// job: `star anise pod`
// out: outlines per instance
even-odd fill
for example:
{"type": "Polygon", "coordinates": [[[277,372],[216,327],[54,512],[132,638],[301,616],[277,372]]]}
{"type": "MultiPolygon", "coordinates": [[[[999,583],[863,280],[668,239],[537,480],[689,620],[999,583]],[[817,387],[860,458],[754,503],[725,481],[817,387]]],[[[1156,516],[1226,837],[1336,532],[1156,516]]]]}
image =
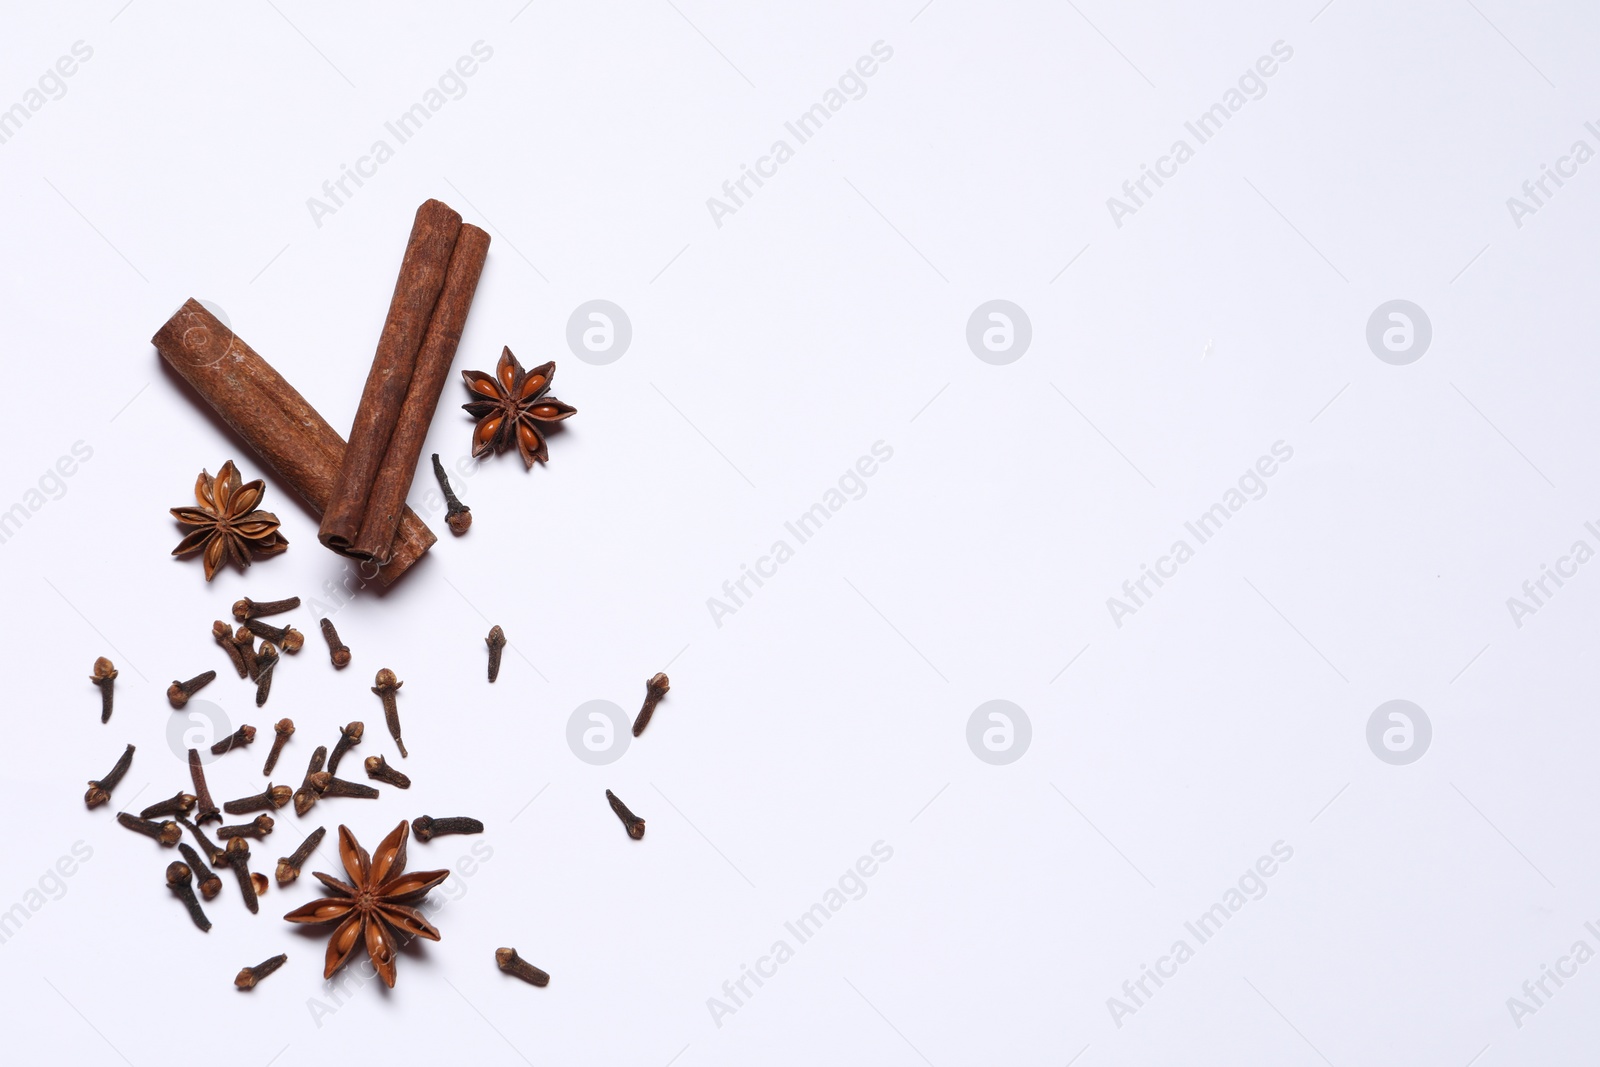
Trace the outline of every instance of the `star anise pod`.
{"type": "Polygon", "coordinates": [[[392,988],[396,977],[395,962],[397,950],[416,936],[438,941],[441,935],[412,904],[419,903],[426,894],[450,875],[449,869],[404,873],[409,825],[403,820],[380,844],[372,857],[359,845],[347,826],[339,826],[340,855],[352,885],[320,872],[314,874],[334,895],[313,900],[283,916],[289,922],[305,924],[340,924],[333,930],[326,954],[325,980],[351,959],[358,948],[364,946],[378,975],[392,988]]]}
{"type": "Polygon", "coordinates": [[[473,436],[473,455],[479,458],[506,450],[514,443],[529,469],[536,460],[543,462],[548,459],[544,427],[562,421],[576,413],[576,409],[548,395],[555,368],[553,361],[525,371],[507,346],[503,351],[494,376],[479,371],[463,371],[466,388],[477,398],[462,407],[478,421],[473,436]]]}
{"type": "Polygon", "coordinates": [[[279,533],[279,520],[275,514],[255,509],[264,494],[264,481],[258,479],[243,485],[232,460],[223,465],[215,479],[203,470],[196,481],[195,492],[198,506],[169,509],[182,526],[193,528],[171,553],[176,556],[185,556],[202,550],[206,581],[210,581],[226,560],[230,559],[242,568],[250,566],[252,553],[258,556],[274,555],[285,550],[289,542],[279,533]]]}

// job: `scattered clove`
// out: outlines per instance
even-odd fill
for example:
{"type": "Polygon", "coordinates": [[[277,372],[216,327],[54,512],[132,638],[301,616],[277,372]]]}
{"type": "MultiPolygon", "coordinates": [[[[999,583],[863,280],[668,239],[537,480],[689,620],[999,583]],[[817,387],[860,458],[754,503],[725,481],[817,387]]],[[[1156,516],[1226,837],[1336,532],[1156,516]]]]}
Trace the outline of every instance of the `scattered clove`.
{"type": "Polygon", "coordinates": [[[190,748],[188,752],[188,763],[197,798],[196,822],[202,825],[208,821],[221,821],[221,813],[210,796],[201,760],[197,749],[190,748]]]}
{"type": "Polygon", "coordinates": [[[225,862],[234,870],[247,907],[253,914],[258,912],[259,903],[251,873],[248,869],[248,862],[250,855],[248,846],[242,838],[236,837],[229,841],[225,854],[225,862]]]}
{"type": "Polygon", "coordinates": [[[434,453],[432,457],[432,465],[447,505],[447,513],[446,524],[456,536],[463,535],[472,523],[470,508],[462,504],[453,491],[438,454],[434,453]]]}
{"type": "Polygon", "coordinates": [[[281,967],[287,958],[286,954],[279,954],[253,967],[244,967],[235,978],[235,986],[241,990],[251,990],[263,979],[271,974],[281,967]]]}
{"type": "Polygon", "coordinates": [[[270,775],[283,749],[289,738],[295,731],[295,725],[292,719],[282,718],[275,725],[275,739],[264,765],[263,774],[270,775]]]}
{"type": "Polygon", "coordinates": [[[97,658],[93,666],[93,673],[89,680],[101,690],[102,704],[102,723],[107,723],[112,715],[114,682],[119,673],[108,658],[102,656],[97,658]]]}
{"type": "Polygon", "coordinates": [[[180,790],[173,797],[151,804],[140,812],[140,818],[153,819],[187,814],[194,808],[197,798],[193,795],[184,793],[180,790]]]}
{"type": "Polygon", "coordinates": [[[408,776],[387,764],[383,756],[379,754],[367,758],[364,762],[364,767],[369,778],[387,783],[401,789],[409,789],[411,782],[408,776]]]}
{"type": "Polygon", "coordinates": [[[249,620],[263,616],[279,614],[299,607],[301,602],[299,597],[291,597],[283,600],[264,602],[255,602],[246,597],[233,603],[232,612],[235,618],[241,620],[249,620]]]}
{"type": "Polygon", "coordinates": [[[301,868],[313,852],[320,844],[326,832],[325,827],[317,827],[290,856],[278,859],[275,876],[280,886],[288,885],[299,877],[301,868]]]}
{"type": "Polygon", "coordinates": [[[117,815],[117,821],[126,828],[149,837],[157,841],[164,847],[174,847],[181,837],[181,830],[177,823],[169,820],[160,822],[142,818],[124,812],[117,815]]]}
{"type": "Polygon", "coordinates": [[[275,668],[279,659],[277,651],[273,645],[263,642],[261,649],[257,656],[257,690],[255,701],[257,707],[263,706],[267,701],[275,668]]]}
{"type": "Polygon", "coordinates": [[[325,616],[320,621],[320,626],[329,647],[331,664],[337,669],[342,669],[349,664],[351,657],[350,649],[341,642],[331,618],[325,616]]]}
{"type": "Polygon", "coordinates": [[[522,959],[514,948],[501,947],[495,950],[496,965],[504,972],[515,976],[535,986],[544,987],[550,982],[548,973],[522,959]]]}
{"type": "Polygon", "coordinates": [[[366,785],[337,778],[326,770],[310,776],[311,783],[320,798],[339,797],[367,799],[377,799],[381,793],[376,788],[366,785]]]}
{"type": "Polygon", "coordinates": [[[242,748],[252,743],[256,734],[256,729],[249,725],[242,725],[237,731],[212,745],[210,750],[213,755],[221,755],[236,748],[242,748]]]}
{"type": "Polygon", "coordinates": [[[217,837],[230,841],[228,848],[232,849],[231,841],[246,837],[254,838],[259,840],[272,833],[275,823],[270,815],[260,814],[252,822],[244,824],[225,825],[217,828],[217,837]]]}
{"type": "Polygon", "coordinates": [[[247,678],[249,674],[247,666],[238,647],[235,642],[233,632],[228,623],[219,620],[213,623],[213,635],[217,643],[227,654],[241,679],[247,678]]]}
{"type": "Polygon", "coordinates": [[[488,647],[488,681],[493,684],[497,679],[501,663],[502,651],[506,644],[506,640],[502,628],[498,625],[493,625],[486,639],[488,647]]]}
{"type": "Polygon", "coordinates": [[[317,746],[310,761],[307,772],[300,789],[296,790],[293,797],[296,815],[304,817],[320,797],[313,782],[314,776],[322,770],[327,754],[326,746],[317,746]]]}
{"type": "Polygon", "coordinates": [[[378,671],[372,691],[380,697],[384,707],[387,726],[396,744],[400,754],[404,759],[408,755],[401,737],[401,731],[395,697],[397,692],[403,685],[392,670],[384,668],[378,671]]]}
{"type": "Polygon", "coordinates": [[[268,891],[271,884],[267,876],[259,872],[251,872],[252,885],[258,897],[264,896],[268,891]]]}
{"type": "Polygon", "coordinates": [[[341,729],[341,736],[328,758],[327,769],[330,773],[336,772],[339,763],[344,755],[352,748],[359,744],[364,734],[364,723],[360,721],[352,721],[341,729]]]}
{"type": "Polygon", "coordinates": [[[657,705],[670,689],[668,676],[659,672],[646,681],[647,691],[645,699],[632,730],[633,736],[639,736],[651,720],[657,705]]]}
{"type": "Polygon", "coordinates": [[[252,618],[244,624],[252,633],[282,649],[285,653],[294,654],[303,647],[304,639],[302,634],[291,626],[279,628],[252,618]]]}
{"type": "Polygon", "coordinates": [[[178,848],[196,878],[202,897],[209,901],[219,893],[221,888],[221,881],[194,849],[186,842],[180,842],[178,848]]]}
{"type": "Polygon", "coordinates": [[[166,873],[166,882],[170,890],[184,903],[194,924],[205,933],[211,928],[211,923],[204,913],[196,896],[192,883],[192,869],[184,863],[175,861],[167,866],[166,873]]]}
{"type": "Polygon", "coordinates": [[[613,792],[608,789],[605,794],[612,809],[624,826],[629,837],[635,840],[640,840],[645,834],[645,821],[634,814],[613,792]]]}
{"type": "Polygon", "coordinates": [[[217,673],[213,670],[209,670],[186,681],[174,680],[168,690],[167,695],[169,702],[174,709],[182,709],[193,694],[215,679],[217,673]]]}
{"type": "Polygon", "coordinates": [[[135,748],[133,744],[128,744],[112,769],[103,779],[89,781],[85,799],[86,807],[92,809],[107,803],[113,790],[120,782],[130,767],[135,748]]]}
{"type": "Polygon", "coordinates": [[[291,801],[292,788],[286,785],[274,786],[269,783],[263,793],[225,802],[223,809],[227,814],[240,815],[260,811],[269,811],[281,808],[291,801]]]}
{"type": "Polygon", "coordinates": [[[233,635],[233,643],[246,669],[248,678],[253,681],[257,680],[258,672],[254,635],[247,627],[240,625],[233,635]]]}
{"type": "Polygon", "coordinates": [[[412,830],[417,839],[423,842],[429,842],[433,837],[453,834],[477,834],[483,832],[484,826],[481,821],[468,817],[457,817],[433,818],[425,815],[412,820],[412,830]]]}
{"type": "Polygon", "coordinates": [[[204,851],[207,859],[213,867],[221,867],[226,865],[225,850],[210,840],[198,824],[181,817],[177,820],[191,832],[204,851]]]}

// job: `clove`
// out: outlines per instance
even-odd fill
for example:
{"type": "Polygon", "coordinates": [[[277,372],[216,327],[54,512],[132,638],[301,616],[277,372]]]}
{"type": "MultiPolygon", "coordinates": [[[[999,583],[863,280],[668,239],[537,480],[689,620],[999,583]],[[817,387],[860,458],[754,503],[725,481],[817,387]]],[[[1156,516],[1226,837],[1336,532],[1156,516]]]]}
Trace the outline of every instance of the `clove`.
{"type": "Polygon", "coordinates": [[[272,833],[275,823],[270,815],[261,814],[249,823],[220,826],[217,830],[217,837],[230,841],[229,849],[231,849],[231,841],[246,837],[250,837],[259,840],[272,833]]]}
{"type": "Polygon", "coordinates": [[[234,640],[233,632],[228,623],[219,620],[213,623],[213,635],[216,642],[226,653],[241,679],[248,677],[248,669],[234,640]]]}
{"type": "Polygon", "coordinates": [[[460,536],[465,533],[470,526],[472,521],[470,508],[462,504],[453,492],[438,453],[433,453],[432,458],[432,465],[447,505],[447,514],[446,523],[454,535],[460,536]]]}
{"type": "Polygon", "coordinates": [[[496,965],[504,972],[515,976],[535,986],[544,987],[550,982],[548,973],[522,959],[514,948],[501,947],[495,950],[496,965]]]}
{"type": "Polygon", "coordinates": [[[142,818],[124,812],[117,815],[117,821],[126,828],[149,837],[157,841],[164,847],[174,847],[181,837],[181,830],[177,823],[169,820],[160,822],[142,818]]]}
{"type": "Polygon", "coordinates": [[[203,824],[209,821],[221,821],[221,813],[211,798],[205,777],[203,766],[197,749],[190,748],[188,752],[188,763],[197,798],[196,823],[203,824]]]}
{"type": "Polygon", "coordinates": [[[340,730],[341,736],[333,748],[328,758],[327,769],[330,773],[336,772],[339,763],[344,755],[352,748],[359,744],[364,734],[364,723],[360,721],[352,721],[340,730]]]}
{"type": "Polygon", "coordinates": [[[629,837],[635,840],[640,840],[645,834],[645,821],[634,814],[613,792],[608,789],[605,794],[612,809],[624,826],[629,837]]]}
{"type": "Polygon", "coordinates": [[[112,717],[114,681],[118,676],[118,672],[108,658],[102,656],[97,658],[93,666],[93,673],[89,680],[101,690],[102,704],[102,713],[101,720],[104,725],[112,717]]]}
{"type": "Polygon", "coordinates": [[[86,807],[92,809],[107,803],[112,791],[125,775],[130,766],[135,749],[134,745],[128,744],[112,769],[103,779],[89,781],[85,799],[86,807]]]}
{"type": "Polygon", "coordinates": [[[263,775],[270,775],[283,749],[289,738],[295,731],[295,726],[293,720],[288,718],[282,718],[275,725],[275,738],[263,768],[263,775]]]}
{"type": "Polygon", "coordinates": [[[221,881],[194,849],[186,842],[180,842],[178,848],[196,878],[201,894],[205,900],[211,900],[220,892],[221,881]]]}
{"type": "Polygon", "coordinates": [[[367,758],[364,762],[364,767],[369,778],[389,784],[401,789],[409,789],[411,782],[408,776],[387,764],[383,756],[379,754],[367,758]]]}
{"type": "Polygon", "coordinates": [[[271,974],[281,967],[287,958],[286,954],[279,954],[253,967],[244,967],[235,978],[235,986],[241,990],[251,990],[263,979],[271,974]]]}
{"type": "Polygon", "coordinates": [[[351,651],[341,641],[330,617],[325,616],[320,621],[320,626],[329,648],[332,665],[337,669],[342,669],[349,664],[351,657],[351,651]]]}
{"type": "Polygon", "coordinates": [[[232,605],[232,612],[235,618],[241,620],[250,620],[263,616],[279,614],[300,607],[300,597],[291,597],[280,601],[256,602],[244,597],[232,605]]]}
{"type": "Polygon", "coordinates": [[[372,691],[380,697],[384,707],[387,726],[397,746],[400,755],[404,758],[408,756],[402,737],[395,697],[398,690],[404,685],[390,669],[384,668],[378,671],[372,691]]]}
{"type": "Polygon", "coordinates": [[[189,829],[203,850],[210,864],[214,867],[221,867],[226,865],[225,856],[225,850],[206,837],[204,832],[198,824],[181,817],[177,820],[185,827],[189,829]]]}
{"type": "Polygon", "coordinates": [[[366,785],[337,778],[326,770],[310,776],[312,784],[320,798],[339,797],[367,799],[377,799],[381,793],[376,788],[366,785]]]}
{"type": "Polygon", "coordinates": [[[301,787],[292,795],[297,816],[305,816],[320,797],[313,783],[313,777],[322,770],[327,754],[326,746],[318,746],[314,751],[301,787]]]}
{"type": "Polygon", "coordinates": [[[279,659],[278,653],[273,645],[263,642],[261,649],[257,656],[257,690],[255,701],[257,708],[265,705],[269,695],[274,671],[279,659]]]}
{"type": "Polygon", "coordinates": [[[167,695],[169,702],[174,709],[182,709],[193,694],[215,679],[217,673],[213,670],[209,670],[186,681],[174,680],[168,690],[167,695]]]}
{"type": "Polygon", "coordinates": [[[291,801],[292,788],[286,785],[274,786],[269,783],[263,793],[225,802],[222,809],[227,813],[233,815],[240,815],[260,811],[269,811],[281,808],[291,801]]]}
{"type": "Polygon", "coordinates": [[[423,842],[429,842],[433,837],[453,834],[476,834],[484,832],[484,824],[479,820],[468,817],[454,817],[434,818],[424,815],[412,820],[412,830],[417,839],[423,842]]]}
{"type": "Polygon", "coordinates": [[[235,872],[246,906],[253,914],[258,912],[259,903],[251,873],[248,869],[248,862],[250,855],[248,846],[243,839],[236,837],[229,841],[225,854],[225,861],[235,872]]]}
{"type": "Polygon", "coordinates": [[[291,855],[278,860],[275,872],[276,880],[280,886],[288,885],[299,877],[301,868],[313,852],[320,844],[326,832],[325,827],[317,827],[291,855]]]}
{"type": "Polygon", "coordinates": [[[294,654],[303,647],[304,639],[302,634],[291,626],[279,628],[252,618],[244,624],[252,633],[277,646],[287,653],[294,654]]]}
{"type": "Polygon", "coordinates": [[[668,693],[670,686],[668,676],[659,672],[646,681],[647,689],[646,697],[632,729],[633,736],[638,737],[649,723],[659,702],[668,693]]]}
{"type": "Polygon", "coordinates": [[[247,675],[252,682],[257,679],[258,671],[254,637],[253,633],[246,627],[241,625],[236,629],[232,641],[247,671],[247,675]]]}
{"type": "Polygon", "coordinates": [[[140,812],[140,818],[151,819],[188,814],[194,808],[197,798],[193,795],[184,793],[180,790],[173,797],[151,804],[140,812]]]}
{"type": "Polygon", "coordinates": [[[194,924],[204,932],[208,932],[211,927],[211,923],[204,913],[196,896],[192,883],[192,873],[190,867],[184,863],[175,861],[167,866],[166,873],[166,882],[170,890],[184,903],[194,924]]]}
{"type": "Polygon", "coordinates": [[[256,729],[249,725],[242,725],[237,731],[212,745],[210,750],[213,755],[221,755],[235,748],[242,748],[252,743],[256,734],[256,729]]]}
{"type": "Polygon", "coordinates": [[[491,684],[496,681],[501,664],[502,652],[506,644],[506,640],[502,628],[498,625],[493,625],[486,638],[486,643],[488,647],[488,680],[491,684]]]}

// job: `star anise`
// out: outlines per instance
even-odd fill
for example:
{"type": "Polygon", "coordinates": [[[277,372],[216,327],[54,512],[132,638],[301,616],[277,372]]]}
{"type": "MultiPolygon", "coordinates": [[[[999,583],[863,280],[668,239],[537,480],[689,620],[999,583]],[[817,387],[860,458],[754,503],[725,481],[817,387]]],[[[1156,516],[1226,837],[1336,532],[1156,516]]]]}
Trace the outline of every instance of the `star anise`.
{"type": "Polygon", "coordinates": [[[169,509],[182,526],[193,528],[171,553],[176,556],[186,556],[203,549],[205,578],[209,582],[225,561],[231,559],[242,568],[250,566],[252,552],[258,556],[274,555],[285,550],[289,542],[279,533],[279,520],[275,514],[255,509],[264,494],[264,481],[258,479],[243,485],[232,460],[223,465],[215,479],[203,470],[196,482],[195,491],[198,506],[169,509]]]}
{"type": "Polygon", "coordinates": [[[514,443],[529,469],[536,460],[543,462],[548,459],[544,427],[562,421],[576,413],[576,409],[548,395],[555,368],[553,361],[525,371],[507,346],[503,351],[494,376],[479,371],[463,371],[466,387],[477,398],[462,407],[478,421],[473,436],[473,455],[479,458],[506,450],[514,443]]]}
{"type": "Polygon", "coordinates": [[[283,916],[289,922],[305,924],[340,924],[333,930],[326,954],[324,979],[332,976],[363,944],[378,975],[392,988],[395,982],[395,952],[415,936],[440,941],[440,934],[413,905],[449,875],[449,869],[404,873],[409,825],[403,820],[381,843],[372,857],[359,845],[347,826],[339,826],[340,855],[352,885],[320,872],[314,874],[334,895],[313,900],[283,916]]]}

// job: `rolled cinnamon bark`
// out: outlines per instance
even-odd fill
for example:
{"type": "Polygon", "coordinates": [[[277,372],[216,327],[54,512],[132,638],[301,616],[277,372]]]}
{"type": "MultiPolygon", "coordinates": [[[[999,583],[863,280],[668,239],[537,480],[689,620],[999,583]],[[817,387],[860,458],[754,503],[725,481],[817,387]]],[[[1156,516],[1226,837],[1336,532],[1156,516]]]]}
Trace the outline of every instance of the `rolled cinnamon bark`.
{"type": "Polygon", "coordinates": [[[383,561],[389,556],[432,418],[449,373],[489,248],[490,236],[483,230],[467,223],[460,227],[443,286],[418,353],[405,400],[398,413],[388,448],[371,488],[352,555],[383,561]]]}
{"type": "MultiPolygon", "coordinates": [[[[256,454],[258,458],[321,516],[328,505],[346,448],[343,440],[303,397],[260,356],[194,299],[188,300],[151,339],[163,358],[191,385],[256,454]]],[[[438,539],[412,511],[404,509],[387,563],[378,570],[377,577],[387,586],[419,559],[438,539]]]]}
{"type": "Polygon", "coordinates": [[[384,326],[333,487],[319,529],[319,540],[331,550],[360,558],[372,558],[356,548],[374,482],[383,463],[409,390],[418,355],[441,292],[461,225],[461,216],[442,202],[431,199],[418,207],[384,326]]]}

